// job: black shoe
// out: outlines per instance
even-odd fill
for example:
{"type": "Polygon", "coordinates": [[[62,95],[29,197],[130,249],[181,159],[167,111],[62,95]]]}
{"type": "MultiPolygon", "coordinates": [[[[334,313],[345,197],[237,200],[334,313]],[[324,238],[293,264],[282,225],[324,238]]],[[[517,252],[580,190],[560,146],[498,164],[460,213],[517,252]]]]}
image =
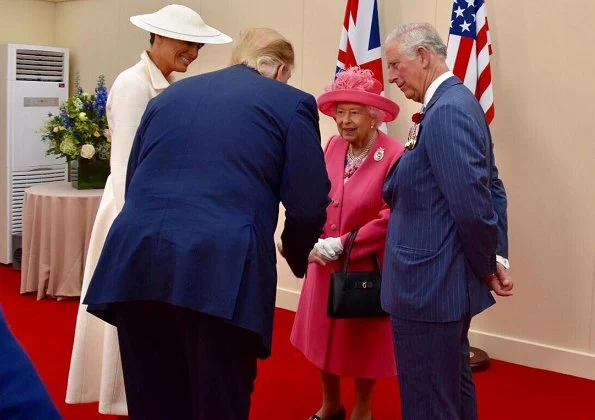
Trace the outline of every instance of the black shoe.
{"type": "MultiPolygon", "coordinates": [[[[346,411],[344,407],[340,409],[335,413],[331,416],[330,416],[325,420],[345,420],[346,416],[346,411]]],[[[316,415],[312,415],[308,420],[322,420],[322,418],[316,415]]]]}

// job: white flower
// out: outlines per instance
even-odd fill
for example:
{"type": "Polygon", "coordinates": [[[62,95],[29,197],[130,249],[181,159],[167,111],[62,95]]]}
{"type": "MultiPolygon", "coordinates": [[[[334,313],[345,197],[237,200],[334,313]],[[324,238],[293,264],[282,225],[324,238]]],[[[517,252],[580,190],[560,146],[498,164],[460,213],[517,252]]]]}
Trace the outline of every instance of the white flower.
{"type": "Polygon", "coordinates": [[[59,126],[55,126],[52,131],[55,133],[58,133],[56,132],[60,131],[60,127],[59,126]]]}
{"type": "Polygon", "coordinates": [[[80,98],[75,98],[73,102],[74,105],[76,110],[79,110],[83,108],[83,103],[80,98]]]}
{"type": "Polygon", "coordinates": [[[107,138],[111,137],[111,133],[109,129],[104,129],[103,131],[103,135],[107,138]]]}
{"type": "Polygon", "coordinates": [[[82,158],[90,159],[94,156],[95,152],[95,149],[93,145],[89,144],[85,144],[81,147],[81,151],[80,153],[82,158]]]}
{"type": "Polygon", "coordinates": [[[82,121],[86,121],[88,119],[85,112],[81,112],[80,114],[79,112],[78,118],[82,121]]]}

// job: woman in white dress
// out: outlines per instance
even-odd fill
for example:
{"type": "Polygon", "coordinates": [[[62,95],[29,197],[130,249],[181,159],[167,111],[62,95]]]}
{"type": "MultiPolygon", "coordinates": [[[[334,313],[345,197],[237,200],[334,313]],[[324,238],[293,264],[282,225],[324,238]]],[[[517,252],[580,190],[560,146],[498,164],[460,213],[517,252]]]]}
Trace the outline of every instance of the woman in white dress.
{"type": "MultiPolygon", "coordinates": [[[[150,32],[151,49],[142,53],[140,62],[120,74],[115,80],[109,93],[106,110],[111,133],[112,147],[110,163],[111,169],[94,224],[85,265],[81,296],[81,303],[84,298],[110,227],[123,205],[127,165],[130,151],[139,122],[149,101],[169,86],[172,72],[185,72],[189,64],[197,58],[199,49],[205,44],[220,44],[232,42],[230,37],[205,24],[201,17],[190,8],[179,5],[169,5],[152,14],[133,16],[129,19],[135,26],[150,32]]],[[[67,387],[66,402],[72,404],[99,401],[99,412],[104,414],[127,415],[127,408],[116,328],[87,313],[86,305],[80,304],[78,312],[73,349],[67,387]]]]}

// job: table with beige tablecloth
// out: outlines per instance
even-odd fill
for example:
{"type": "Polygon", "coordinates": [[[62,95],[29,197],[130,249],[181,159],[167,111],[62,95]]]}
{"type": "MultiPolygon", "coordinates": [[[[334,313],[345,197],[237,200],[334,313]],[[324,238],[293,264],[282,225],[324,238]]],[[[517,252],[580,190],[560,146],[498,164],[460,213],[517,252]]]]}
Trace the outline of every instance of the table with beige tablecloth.
{"type": "Polygon", "coordinates": [[[37,291],[37,298],[40,299],[47,295],[55,297],[67,297],[80,296],[81,291],[85,259],[94,221],[103,191],[99,189],[87,190],[76,190],[68,181],[35,185],[25,190],[23,217],[23,227],[21,293],[37,291]]]}

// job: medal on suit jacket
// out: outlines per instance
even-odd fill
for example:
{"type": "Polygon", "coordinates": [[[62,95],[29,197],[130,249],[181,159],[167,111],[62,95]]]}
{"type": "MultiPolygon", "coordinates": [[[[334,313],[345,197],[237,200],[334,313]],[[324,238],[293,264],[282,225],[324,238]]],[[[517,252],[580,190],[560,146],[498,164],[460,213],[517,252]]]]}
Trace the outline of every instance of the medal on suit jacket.
{"type": "Polygon", "coordinates": [[[408,150],[412,150],[416,147],[420,124],[423,119],[424,115],[424,108],[422,108],[422,111],[414,114],[413,113],[412,120],[415,124],[410,128],[405,146],[408,150]]]}

